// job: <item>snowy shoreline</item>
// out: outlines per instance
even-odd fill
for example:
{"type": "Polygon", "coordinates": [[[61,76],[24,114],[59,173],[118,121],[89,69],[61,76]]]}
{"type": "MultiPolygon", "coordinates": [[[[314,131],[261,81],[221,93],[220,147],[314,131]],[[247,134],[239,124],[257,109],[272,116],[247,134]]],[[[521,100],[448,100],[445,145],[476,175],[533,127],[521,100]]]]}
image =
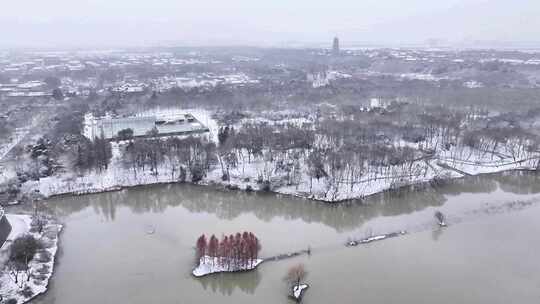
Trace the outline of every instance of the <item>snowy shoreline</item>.
{"type": "Polygon", "coordinates": [[[435,181],[444,182],[452,180],[464,178],[470,176],[477,176],[499,174],[510,172],[534,172],[538,170],[531,168],[522,167],[520,168],[506,168],[499,171],[483,172],[465,175],[462,174],[458,175],[445,176],[444,178],[437,177],[433,177],[426,179],[413,180],[398,186],[390,186],[376,190],[378,191],[367,192],[363,195],[334,200],[319,197],[305,193],[282,191],[278,189],[268,191],[252,187],[250,188],[232,183],[227,183],[218,181],[206,180],[197,183],[189,181],[181,182],[173,180],[165,181],[150,181],[146,183],[142,183],[129,185],[117,185],[100,188],[78,189],[80,190],[54,192],[48,193],[43,198],[48,199],[59,197],[80,196],[94,194],[123,191],[128,189],[141,188],[151,186],[177,184],[187,184],[200,187],[207,187],[212,190],[225,191],[233,191],[252,192],[267,193],[277,195],[282,195],[310,200],[315,202],[319,202],[331,204],[348,202],[356,200],[362,200],[381,193],[395,191],[399,191],[405,188],[412,187],[422,187],[435,181]]]}
{"type": "Polygon", "coordinates": [[[226,266],[220,259],[222,258],[216,257],[204,256],[200,258],[199,263],[196,268],[192,271],[193,276],[200,277],[216,273],[229,273],[249,271],[256,269],[264,260],[262,259],[254,259],[250,261],[247,261],[246,265],[237,265],[240,263],[235,263],[231,266],[226,266]]]}
{"type": "MultiPolygon", "coordinates": [[[[0,277],[0,291],[5,300],[14,299],[19,303],[25,303],[46,292],[48,288],[50,280],[54,272],[54,268],[56,261],[56,256],[59,246],[59,237],[64,225],[58,223],[52,218],[47,218],[42,233],[37,232],[31,216],[27,215],[5,214],[13,228],[6,242],[1,249],[2,256],[7,254],[12,241],[21,236],[28,234],[43,242],[44,248],[29,262],[30,276],[23,289],[15,282],[11,274],[7,271],[3,271],[0,277]]],[[[25,280],[24,275],[16,274],[19,280],[25,280]]],[[[4,265],[1,267],[8,267],[4,265]]]]}

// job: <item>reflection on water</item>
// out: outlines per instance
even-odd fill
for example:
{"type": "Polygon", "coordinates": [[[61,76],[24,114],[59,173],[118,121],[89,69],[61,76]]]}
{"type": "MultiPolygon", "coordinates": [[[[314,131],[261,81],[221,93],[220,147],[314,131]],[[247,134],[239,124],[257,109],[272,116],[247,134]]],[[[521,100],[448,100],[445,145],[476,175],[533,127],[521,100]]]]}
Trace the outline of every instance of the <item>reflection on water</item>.
{"type": "Polygon", "coordinates": [[[493,175],[493,179],[497,181],[500,187],[503,191],[508,192],[519,194],[535,194],[540,192],[540,179],[538,174],[533,173],[525,171],[519,171],[515,172],[511,172],[495,175],[493,175]]]}
{"type": "Polygon", "coordinates": [[[118,192],[82,196],[76,198],[68,197],[56,199],[57,203],[50,207],[59,215],[68,215],[90,206],[107,221],[115,221],[116,209],[120,206],[126,206],[135,213],[162,213],[169,207],[180,206],[194,213],[211,213],[224,220],[231,220],[249,212],[264,222],[279,217],[288,220],[300,219],[307,223],[321,223],[333,228],[337,231],[349,231],[376,217],[383,216],[397,216],[423,210],[428,207],[442,206],[448,197],[464,193],[492,193],[499,187],[506,192],[518,194],[540,193],[539,175],[523,171],[496,175],[485,175],[451,180],[440,186],[424,185],[418,190],[419,186],[404,188],[398,191],[385,192],[372,196],[365,200],[336,204],[328,204],[284,196],[262,193],[248,193],[236,191],[215,191],[202,186],[182,185],[164,185],[135,188],[118,192]]]}
{"type": "Polygon", "coordinates": [[[261,275],[258,269],[253,271],[236,274],[220,274],[198,278],[195,279],[201,284],[204,290],[210,289],[214,293],[218,292],[222,295],[231,296],[236,288],[247,294],[254,294],[261,280],[261,275]]]}
{"type": "Polygon", "coordinates": [[[432,238],[434,241],[438,241],[441,236],[443,233],[444,228],[440,227],[438,227],[432,231],[432,238]]]}

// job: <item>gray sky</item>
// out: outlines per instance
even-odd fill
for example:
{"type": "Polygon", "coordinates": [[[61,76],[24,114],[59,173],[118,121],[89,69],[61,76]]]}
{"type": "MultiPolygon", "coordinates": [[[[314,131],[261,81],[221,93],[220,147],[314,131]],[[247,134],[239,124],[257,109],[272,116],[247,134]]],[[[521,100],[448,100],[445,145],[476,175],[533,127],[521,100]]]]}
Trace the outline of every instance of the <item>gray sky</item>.
{"type": "Polygon", "coordinates": [[[349,42],[378,43],[392,44],[424,42],[427,38],[438,38],[453,42],[468,40],[491,40],[540,42],[540,1],[535,0],[304,0],[91,0],[5,0],[0,11],[0,47],[52,47],[83,46],[108,47],[154,45],[165,43],[179,45],[225,45],[238,44],[261,45],[282,45],[286,42],[327,42],[337,34],[345,45],[349,42]]]}

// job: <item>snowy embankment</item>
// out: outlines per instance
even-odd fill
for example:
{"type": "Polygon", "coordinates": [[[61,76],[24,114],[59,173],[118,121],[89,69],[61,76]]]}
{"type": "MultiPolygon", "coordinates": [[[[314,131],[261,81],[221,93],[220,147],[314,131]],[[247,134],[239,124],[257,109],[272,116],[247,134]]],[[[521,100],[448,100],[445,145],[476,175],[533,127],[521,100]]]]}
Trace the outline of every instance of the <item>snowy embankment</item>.
{"type": "Polygon", "coordinates": [[[234,261],[235,260],[230,261],[225,258],[205,256],[200,258],[199,265],[193,270],[192,274],[196,277],[200,277],[214,273],[227,272],[236,272],[247,271],[255,269],[257,266],[263,262],[263,259],[258,259],[248,260],[245,264],[234,261]]]}
{"type": "MultiPolygon", "coordinates": [[[[352,183],[345,179],[337,181],[329,178],[311,179],[305,167],[292,185],[285,182],[285,174],[270,173],[269,165],[262,160],[257,159],[244,163],[240,162],[237,167],[229,169],[229,181],[222,180],[223,173],[218,165],[213,166],[204,178],[197,184],[224,186],[232,189],[247,190],[268,190],[276,193],[329,202],[337,202],[345,200],[361,198],[388,190],[396,189],[405,186],[472,175],[495,173],[512,170],[533,170],[537,167],[538,157],[529,157],[516,161],[512,159],[505,159],[494,161],[489,158],[475,158],[464,160],[440,156],[436,156],[431,159],[418,161],[410,168],[393,167],[385,173],[376,173],[366,174],[360,179],[352,183]],[[271,185],[269,189],[265,189],[263,184],[258,182],[260,176],[268,176],[271,185]]],[[[113,145],[114,156],[108,169],[100,172],[94,171],[81,176],[71,173],[66,173],[28,182],[23,185],[23,191],[28,193],[37,189],[46,197],[65,194],[82,194],[115,191],[123,188],[144,185],[179,182],[178,169],[174,173],[169,163],[165,162],[157,168],[157,172],[148,170],[135,172],[123,167],[118,145],[113,145]]],[[[376,168],[369,172],[378,172],[376,168]]],[[[189,176],[185,181],[190,183],[189,176]]]]}
{"type": "Polygon", "coordinates": [[[490,173],[494,173],[511,170],[535,170],[539,159],[539,156],[515,160],[511,159],[491,160],[487,160],[479,158],[469,159],[465,160],[453,158],[446,158],[440,157],[438,161],[469,175],[474,175],[490,173]]]}
{"type": "Polygon", "coordinates": [[[0,275],[0,293],[4,300],[15,299],[17,303],[24,303],[29,301],[39,294],[46,292],[49,281],[53,273],[54,262],[58,247],[58,237],[62,227],[53,218],[41,219],[46,221],[41,232],[38,231],[36,224],[29,215],[21,215],[5,214],[12,227],[12,230],[6,241],[0,250],[2,257],[3,270],[0,275]],[[28,263],[29,267],[28,271],[24,271],[14,272],[7,269],[6,262],[9,256],[9,249],[13,240],[28,233],[43,243],[44,248],[39,250],[34,258],[28,263]]]}
{"type": "MultiPolygon", "coordinates": [[[[436,180],[443,180],[463,177],[467,175],[474,175],[490,173],[496,173],[513,170],[535,170],[538,157],[519,161],[505,160],[499,162],[485,161],[470,163],[462,163],[454,166],[454,162],[447,159],[434,158],[430,160],[416,162],[412,171],[401,168],[392,168],[388,174],[375,174],[363,176],[360,180],[352,183],[345,179],[338,181],[329,181],[329,179],[311,180],[307,173],[303,172],[297,183],[290,185],[279,183],[280,177],[275,175],[271,191],[276,193],[329,202],[336,202],[353,199],[364,198],[371,195],[389,190],[393,190],[405,186],[426,183],[436,180]],[[459,170],[454,170],[438,165],[442,163],[459,170]]],[[[240,165],[229,172],[230,180],[226,182],[220,181],[221,172],[217,170],[210,172],[206,181],[216,184],[228,185],[243,190],[250,188],[256,190],[262,188],[255,180],[265,169],[265,163],[254,161],[243,170],[240,165]]]]}

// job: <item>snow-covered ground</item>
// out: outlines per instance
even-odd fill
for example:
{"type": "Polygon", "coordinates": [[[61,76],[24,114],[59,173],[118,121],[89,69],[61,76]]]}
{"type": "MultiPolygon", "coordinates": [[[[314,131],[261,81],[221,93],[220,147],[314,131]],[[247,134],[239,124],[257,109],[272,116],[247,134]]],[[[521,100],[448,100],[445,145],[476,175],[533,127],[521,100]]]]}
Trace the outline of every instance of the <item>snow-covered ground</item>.
{"type": "MultiPolygon", "coordinates": [[[[31,232],[32,217],[28,215],[23,215],[5,214],[12,227],[12,230],[6,241],[0,250],[0,254],[2,257],[2,271],[0,274],[0,293],[5,301],[9,299],[15,299],[19,303],[24,303],[47,290],[48,283],[53,272],[54,262],[58,247],[58,235],[63,226],[58,224],[52,219],[47,219],[47,224],[44,225],[42,233],[35,232],[31,232]],[[30,279],[26,281],[22,289],[15,281],[15,274],[11,274],[6,268],[5,262],[9,254],[9,248],[14,239],[26,234],[30,234],[43,243],[45,248],[41,251],[39,251],[29,264],[30,279]],[[50,259],[45,258],[46,255],[50,255],[50,259]]],[[[21,272],[17,274],[19,282],[24,282],[27,278],[26,272],[21,272]]]]}
{"type": "Polygon", "coordinates": [[[246,265],[242,265],[233,261],[230,266],[223,262],[223,258],[206,256],[206,255],[200,258],[199,264],[192,272],[194,276],[199,277],[207,275],[214,273],[225,272],[235,272],[252,270],[256,268],[264,260],[260,259],[255,259],[248,261],[246,265]]]}
{"type": "MultiPolygon", "coordinates": [[[[246,190],[263,190],[263,185],[258,183],[258,179],[262,176],[271,183],[270,191],[283,194],[330,202],[334,202],[365,197],[380,192],[398,188],[404,186],[451,178],[459,178],[464,176],[499,172],[520,169],[531,170],[535,169],[538,161],[537,156],[528,156],[516,161],[510,158],[493,160],[488,156],[483,158],[475,157],[463,160],[442,155],[425,160],[414,162],[412,168],[392,167],[386,175],[380,173],[376,174],[365,175],[359,180],[352,183],[345,179],[338,181],[333,181],[329,178],[311,179],[306,168],[302,167],[294,184],[288,185],[285,181],[286,172],[275,173],[271,164],[259,158],[249,161],[240,159],[236,168],[230,168],[228,181],[222,181],[223,173],[219,165],[214,165],[199,184],[224,186],[246,190]]],[[[148,170],[144,171],[140,170],[136,174],[123,166],[118,144],[114,143],[113,148],[113,158],[108,169],[100,172],[96,171],[89,172],[82,176],[70,173],[43,178],[38,181],[29,181],[23,184],[23,192],[29,193],[37,188],[44,197],[63,194],[81,194],[111,191],[133,186],[163,183],[171,183],[178,182],[178,170],[172,174],[171,165],[166,161],[158,167],[158,175],[148,170]]]]}

